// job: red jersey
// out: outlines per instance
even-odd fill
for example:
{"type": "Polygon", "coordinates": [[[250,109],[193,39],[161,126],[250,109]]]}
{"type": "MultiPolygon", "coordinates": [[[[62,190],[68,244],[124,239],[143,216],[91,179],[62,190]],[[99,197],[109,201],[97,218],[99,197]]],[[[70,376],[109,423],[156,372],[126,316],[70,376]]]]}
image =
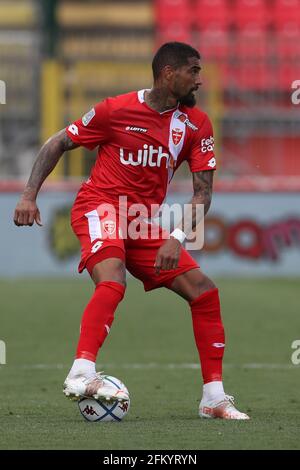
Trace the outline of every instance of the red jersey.
{"type": "Polygon", "coordinates": [[[144,89],[138,92],[134,92],[107,99],[99,103],[80,119],[76,121],[67,128],[67,135],[76,143],[91,149],[98,147],[97,159],[87,182],[83,183],[79,195],[94,200],[117,203],[120,196],[127,196],[128,206],[134,203],[143,204],[148,210],[152,204],[161,205],[166,195],[168,184],[171,180],[174,173],[184,160],[188,161],[191,172],[215,169],[216,163],[213,150],[214,146],[213,131],[209,118],[205,113],[197,108],[189,108],[181,105],[173,109],[160,113],[150,108],[144,101],[144,89]]]}

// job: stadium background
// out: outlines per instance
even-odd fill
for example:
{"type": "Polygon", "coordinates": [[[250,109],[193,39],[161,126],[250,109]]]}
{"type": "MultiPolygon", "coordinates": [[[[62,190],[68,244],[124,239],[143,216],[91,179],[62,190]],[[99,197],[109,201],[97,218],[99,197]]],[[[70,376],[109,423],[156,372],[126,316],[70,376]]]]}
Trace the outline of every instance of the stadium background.
{"type": "MultiPolygon", "coordinates": [[[[128,443],[121,431],[110,431],[100,445],[85,429],[91,448],[200,448],[299,448],[294,432],[299,424],[299,400],[295,391],[299,385],[299,365],[291,363],[292,343],[300,337],[297,294],[300,271],[300,210],[298,193],[300,188],[299,129],[300,116],[296,80],[300,80],[300,0],[158,0],[154,1],[0,0],[0,79],[6,86],[6,95],[0,105],[0,260],[1,321],[0,336],[7,348],[7,364],[0,367],[3,391],[14,384],[16,371],[18,386],[29,383],[29,395],[20,406],[16,391],[11,390],[10,397],[18,410],[1,407],[9,429],[0,442],[2,448],[81,448],[80,440],[65,440],[60,424],[63,415],[80,434],[82,423],[62,399],[53,404],[73,353],[81,312],[91,292],[91,286],[85,279],[77,280],[78,245],[69,227],[69,210],[80,183],[87,176],[96,154],[80,149],[66,154],[45,184],[38,200],[44,226],[19,229],[12,224],[13,211],[41,143],[58,130],[85,113],[96,102],[107,96],[151,86],[151,60],[156,47],[168,40],[186,41],[198,48],[203,59],[203,86],[199,95],[199,103],[211,117],[214,125],[219,169],[216,176],[214,201],[206,221],[206,245],[202,253],[194,253],[207,273],[216,277],[222,291],[225,320],[230,335],[230,344],[226,354],[228,381],[254,412],[253,424],[241,439],[236,422],[227,436],[223,425],[208,424],[201,444],[195,439],[200,426],[197,420],[184,422],[185,417],[196,416],[180,392],[166,403],[162,397],[167,382],[175,382],[179,367],[185,393],[196,407],[200,383],[193,370],[197,361],[189,324],[182,315],[183,304],[163,291],[144,296],[140,286],[130,280],[124,312],[101,356],[101,362],[110,364],[111,372],[124,380],[135,397],[154,387],[157,400],[164,405],[163,419],[153,404],[149,404],[152,432],[141,398],[135,398],[136,405],[124,428],[131,437],[128,443]],[[50,409],[50,431],[39,440],[39,433],[44,430],[42,416],[50,409]],[[170,328],[170,317],[154,318],[153,312],[162,307],[174,315],[170,328]],[[181,348],[177,346],[178,331],[185,333],[181,348]],[[177,425],[183,428],[182,438],[175,437],[177,425]],[[174,410],[177,400],[181,403],[178,419],[174,410]],[[152,342],[157,327],[162,335],[152,342]],[[45,389],[42,400],[35,388],[45,389]],[[158,430],[165,425],[168,437],[158,430]],[[174,428],[168,422],[171,412],[174,428]],[[131,338],[130,348],[124,337],[131,338]],[[35,432],[30,433],[33,419],[35,432]]],[[[191,184],[187,167],[182,167],[172,184],[168,200],[188,202],[191,184]]]]}

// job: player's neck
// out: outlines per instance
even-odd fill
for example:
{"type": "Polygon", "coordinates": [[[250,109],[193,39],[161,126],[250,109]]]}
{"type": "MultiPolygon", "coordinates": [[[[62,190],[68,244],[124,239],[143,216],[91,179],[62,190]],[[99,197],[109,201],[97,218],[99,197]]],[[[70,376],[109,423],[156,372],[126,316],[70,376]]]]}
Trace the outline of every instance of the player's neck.
{"type": "Polygon", "coordinates": [[[162,112],[176,108],[178,104],[178,100],[173,96],[170,95],[166,89],[162,88],[157,88],[153,87],[150,91],[145,91],[144,99],[147,105],[156,111],[162,113],[162,112]]]}

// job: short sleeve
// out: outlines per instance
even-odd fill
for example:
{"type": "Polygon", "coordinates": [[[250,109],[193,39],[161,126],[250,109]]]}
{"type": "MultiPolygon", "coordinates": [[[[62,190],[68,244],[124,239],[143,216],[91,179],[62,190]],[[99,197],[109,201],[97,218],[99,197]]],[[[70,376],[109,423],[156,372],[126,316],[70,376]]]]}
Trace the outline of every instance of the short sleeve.
{"type": "Polygon", "coordinates": [[[66,132],[73,142],[82,146],[86,147],[90,150],[92,150],[96,147],[106,142],[109,136],[109,114],[107,102],[105,99],[104,101],[99,103],[84,115],[82,118],[75,121],[66,128],[66,132]]]}
{"type": "Polygon", "coordinates": [[[216,161],[214,151],[214,143],[213,130],[212,125],[210,120],[206,114],[204,114],[204,118],[201,124],[198,129],[195,133],[188,158],[187,158],[191,172],[196,172],[206,170],[212,170],[216,169],[216,161]]]}

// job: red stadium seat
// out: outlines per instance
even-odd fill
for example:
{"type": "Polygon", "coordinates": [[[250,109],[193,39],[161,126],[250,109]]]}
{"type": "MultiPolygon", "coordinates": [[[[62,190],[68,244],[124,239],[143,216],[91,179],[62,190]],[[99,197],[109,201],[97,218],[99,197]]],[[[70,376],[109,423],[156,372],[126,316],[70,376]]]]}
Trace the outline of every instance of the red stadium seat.
{"type": "Polygon", "coordinates": [[[229,62],[225,62],[220,64],[219,68],[220,72],[219,79],[220,84],[223,89],[234,89],[236,84],[236,80],[234,76],[234,71],[232,67],[227,63],[229,62]]]}
{"type": "Polygon", "coordinates": [[[291,84],[296,80],[300,80],[300,65],[289,62],[282,62],[278,64],[277,74],[278,76],[278,88],[284,91],[290,91],[292,94],[291,84]]]}
{"type": "Polygon", "coordinates": [[[264,29],[270,23],[268,11],[265,0],[238,0],[235,5],[233,12],[233,17],[235,25],[238,29],[245,29],[249,28],[264,29]]]}
{"type": "Polygon", "coordinates": [[[300,0],[276,0],[272,9],[273,17],[273,24],[278,30],[296,28],[300,25],[300,0]]]}
{"type": "Polygon", "coordinates": [[[229,26],[231,22],[230,10],[228,5],[228,1],[224,0],[195,0],[195,6],[193,19],[195,28],[199,30],[206,30],[211,29],[226,30],[229,26]]]}
{"type": "Polygon", "coordinates": [[[231,83],[238,89],[242,91],[248,91],[255,90],[259,91],[266,90],[271,90],[276,88],[277,84],[275,79],[273,70],[270,67],[265,61],[248,61],[235,66],[232,73],[231,78],[231,83]]]}
{"type": "Polygon", "coordinates": [[[230,44],[229,35],[227,31],[219,30],[205,30],[199,33],[197,45],[200,53],[204,60],[216,60],[225,61],[229,57],[230,51],[230,44]]]}
{"type": "Polygon", "coordinates": [[[191,22],[191,18],[192,12],[190,2],[190,0],[156,0],[154,4],[155,23],[158,27],[163,29],[168,27],[169,23],[182,23],[186,25],[190,26],[191,22]]]}
{"type": "Polygon", "coordinates": [[[298,29],[286,29],[277,32],[275,44],[276,46],[276,55],[280,61],[289,60],[300,60],[300,25],[298,29]]]}
{"type": "Polygon", "coordinates": [[[183,42],[191,44],[191,30],[180,22],[170,22],[167,26],[163,28],[163,27],[156,30],[156,48],[166,42],[172,41],[176,41],[183,42]]]}
{"type": "Polygon", "coordinates": [[[256,59],[266,59],[270,53],[271,45],[268,33],[264,30],[247,30],[240,31],[236,37],[236,39],[233,43],[233,54],[241,60],[256,59]]]}

